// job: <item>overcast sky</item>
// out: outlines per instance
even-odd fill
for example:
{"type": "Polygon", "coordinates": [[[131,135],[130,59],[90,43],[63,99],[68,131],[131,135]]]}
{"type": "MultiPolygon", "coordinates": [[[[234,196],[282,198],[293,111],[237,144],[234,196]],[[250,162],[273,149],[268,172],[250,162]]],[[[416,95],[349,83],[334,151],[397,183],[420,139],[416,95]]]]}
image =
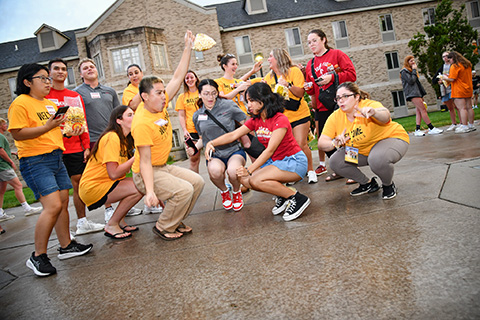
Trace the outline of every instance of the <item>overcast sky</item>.
{"type": "MultiPolygon", "coordinates": [[[[114,0],[11,0],[0,0],[0,43],[32,37],[34,36],[34,32],[44,23],[63,31],[87,27],[93,22],[107,9],[116,1],[114,0]]],[[[204,5],[227,2],[236,0],[188,0],[199,5],[204,5]]]]}

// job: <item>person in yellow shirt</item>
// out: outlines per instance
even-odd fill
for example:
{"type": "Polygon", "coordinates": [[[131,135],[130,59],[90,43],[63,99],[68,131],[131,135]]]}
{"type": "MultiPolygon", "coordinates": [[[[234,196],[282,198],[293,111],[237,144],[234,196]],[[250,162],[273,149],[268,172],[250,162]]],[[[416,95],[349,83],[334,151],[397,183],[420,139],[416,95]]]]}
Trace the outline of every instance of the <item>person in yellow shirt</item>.
{"type": "MultiPolygon", "coordinates": [[[[197,88],[200,81],[195,72],[188,70],[183,82],[184,92],[178,96],[175,109],[178,113],[180,124],[182,128],[185,140],[190,139],[195,143],[199,140],[199,136],[192,119],[193,119],[193,114],[198,110],[197,101],[199,98],[198,88],[197,88]]],[[[199,170],[200,153],[189,156],[190,162],[190,169],[198,174],[199,170]]]]}
{"type": "Polygon", "coordinates": [[[288,90],[289,100],[286,100],[285,109],[284,113],[289,120],[292,127],[294,137],[306,156],[308,161],[308,170],[307,175],[308,179],[308,183],[314,183],[318,182],[317,176],[313,168],[312,154],[308,144],[308,135],[310,131],[310,111],[307,103],[303,97],[305,91],[304,86],[305,79],[303,73],[297,66],[293,65],[292,61],[288,53],[285,49],[273,49],[270,53],[268,60],[271,71],[265,76],[264,81],[274,90],[277,84],[288,90]]]}
{"type": "Polygon", "coordinates": [[[138,86],[143,77],[143,73],[139,65],[135,64],[132,64],[127,67],[127,75],[129,79],[129,83],[126,89],[124,89],[122,99],[122,104],[130,107],[134,111],[136,111],[138,107],[142,108],[143,104],[140,96],[138,92],[139,92],[138,86]]]}
{"type": "Polygon", "coordinates": [[[138,227],[128,226],[124,220],[128,210],[136,204],[143,196],[135,186],[131,177],[126,177],[134,161],[133,152],[134,146],[133,139],[130,133],[134,114],[133,110],[126,106],[118,106],[112,112],[107,127],[98,140],[94,147],[79,184],[79,195],[90,211],[96,209],[107,203],[120,202],[106,225],[104,235],[114,239],[124,239],[130,237],[132,231],[137,231],[138,227]]]}
{"type": "MultiPolygon", "coordinates": [[[[35,250],[26,262],[27,267],[31,269],[37,276],[48,276],[56,273],[56,268],[52,266],[46,253],[49,238],[54,227],[60,244],[58,259],[65,259],[85,254],[91,250],[93,245],[83,245],[70,239],[69,224],[68,202],[69,198],[68,191],[72,186],[62,159],[64,148],[61,131],[59,126],[65,119],[65,115],[56,115],[57,107],[55,103],[44,98],[50,91],[52,82],[47,68],[38,64],[25,64],[18,70],[16,93],[18,97],[13,101],[8,110],[9,130],[13,137],[17,148],[22,176],[30,189],[34,192],[35,198],[40,200],[43,210],[38,218],[35,228],[35,250]]],[[[77,128],[73,134],[79,135],[84,132],[84,128],[77,128]]]]}
{"type": "Polygon", "coordinates": [[[204,186],[204,180],[200,175],[187,169],[167,164],[168,157],[172,147],[172,128],[168,112],[165,108],[169,101],[169,97],[173,97],[178,91],[184,79],[188,69],[194,38],[190,30],[185,37],[185,47],[180,61],[171,80],[166,87],[160,78],[153,76],[143,78],[138,89],[144,103],[144,108],[141,114],[135,116],[132,127],[132,132],[137,152],[132,169],[135,184],[140,191],[145,194],[144,203],[149,206],[156,206],[162,201],[169,200],[153,228],[153,232],[164,240],[176,240],[184,235],[192,232],[192,228],[182,222],[192,210],[204,186]]]}
{"type": "Polygon", "coordinates": [[[406,153],[409,145],[409,138],[407,133],[401,125],[391,120],[390,113],[381,103],[369,99],[369,94],[359,89],[357,84],[350,82],[344,82],[337,88],[336,101],[339,107],[327,120],[319,140],[319,146],[325,151],[330,151],[335,148],[339,149],[330,157],[330,165],[336,173],[359,182],[359,186],[350,193],[353,197],[378,191],[380,188],[374,177],[370,179],[360,171],[358,167],[369,165],[370,169],[382,180],[383,199],[393,199],[396,195],[396,188],[393,182],[394,166],[406,153]]]}

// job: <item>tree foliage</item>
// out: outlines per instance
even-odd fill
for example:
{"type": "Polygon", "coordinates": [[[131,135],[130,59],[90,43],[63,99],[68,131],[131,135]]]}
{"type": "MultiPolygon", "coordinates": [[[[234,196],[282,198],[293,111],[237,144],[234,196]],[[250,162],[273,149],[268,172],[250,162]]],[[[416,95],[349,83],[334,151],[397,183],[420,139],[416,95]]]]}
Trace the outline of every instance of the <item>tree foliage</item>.
{"type": "MultiPolygon", "coordinates": [[[[479,61],[479,57],[475,50],[478,49],[471,42],[477,39],[478,35],[477,31],[473,29],[466,18],[465,9],[465,5],[461,6],[460,10],[452,9],[453,0],[440,0],[435,10],[434,19],[434,24],[424,27],[425,34],[418,33],[409,41],[408,45],[411,49],[413,54],[416,58],[419,71],[432,83],[433,78],[437,76],[436,72],[444,62],[440,55],[445,51],[456,51],[460,53],[474,65],[479,61]]],[[[438,92],[438,86],[434,89],[438,92]]]]}

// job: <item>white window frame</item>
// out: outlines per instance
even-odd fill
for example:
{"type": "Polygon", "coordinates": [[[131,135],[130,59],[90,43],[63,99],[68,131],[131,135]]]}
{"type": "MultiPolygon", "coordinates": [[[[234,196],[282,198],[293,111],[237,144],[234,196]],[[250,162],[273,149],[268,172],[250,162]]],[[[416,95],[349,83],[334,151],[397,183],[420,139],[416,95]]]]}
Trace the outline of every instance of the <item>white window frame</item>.
{"type": "Polygon", "coordinates": [[[154,69],[165,70],[169,69],[168,58],[167,47],[165,43],[158,42],[156,43],[152,43],[151,45],[153,60],[153,65],[154,69]],[[162,61],[162,57],[159,56],[159,53],[162,54],[159,50],[163,51],[163,63],[162,61]]]}
{"type": "Polygon", "coordinates": [[[289,55],[292,57],[299,56],[303,56],[304,54],[303,47],[300,30],[298,27],[295,27],[291,28],[285,29],[285,34],[289,55]],[[295,32],[297,32],[298,37],[295,39],[295,32]],[[297,42],[294,40],[298,40],[299,43],[295,43],[297,42]]]}
{"type": "Polygon", "coordinates": [[[245,7],[247,14],[252,15],[264,13],[268,12],[266,0],[246,0],[245,7]],[[262,8],[260,9],[261,8],[258,9],[252,8],[252,2],[256,2],[256,4],[261,4],[262,8]]]}
{"type": "Polygon", "coordinates": [[[387,67],[388,76],[389,80],[397,80],[399,77],[399,75],[401,68],[398,52],[396,51],[392,51],[388,52],[385,52],[384,57],[385,55],[386,69],[387,67]],[[389,66],[389,59],[391,63],[391,66],[389,66]]]}
{"type": "Polygon", "coordinates": [[[140,45],[137,43],[126,46],[114,47],[108,49],[111,57],[110,62],[112,73],[114,75],[126,74],[126,68],[131,64],[137,64],[143,68],[142,57],[142,51],[140,45]],[[128,51],[128,55],[124,55],[126,49],[128,51]],[[120,66],[116,65],[118,61],[122,65],[120,66]],[[116,59],[116,56],[120,58],[121,59],[116,59]],[[119,54],[119,56],[116,55],[119,54]]]}
{"type": "Polygon", "coordinates": [[[173,129],[172,132],[172,149],[180,148],[182,146],[180,142],[180,134],[178,129],[173,129]]]}
{"type": "Polygon", "coordinates": [[[467,14],[468,20],[470,24],[473,28],[479,28],[480,26],[480,6],[479,1],[471,1],[466,3],[467,14]]]}
{"type": "Polygon", "coordinates": [[[435,8],[431,7],[433,8],[430,8],[422,9],[422,14],[424,26],[431,26],[435,25],[435,20],[434,22],[435,16],[435,8]]]}
{"type": "Polygon", "coordinates": [[[340,21],[336,21],[332,22],[332,27],[334,35],[336,47],[337,49],[348,48],[350,47],[348,32],[347,26],[345,20],[338,20],[340,21]],[[342,34],[342,24],[343,24],[345,35],[342,34]]]}
{"type": "MultiPolygon", "coordinates": [[[[69,89],[72,89],[76,87],[76,83],[74,69],[73,67],[67,67],[67,72],[68,76],[66,78],[64,82],[64,86],[69,89]]],[[[97,70],[98,72],[98,69],[97,70]]]]}
{"type": "Polygon", "coordinates": [[[249,35],[245,35],[243,36],[239,36],[234,38],[237,55],[237,61],[239,65],[244,65],[253,64],[254,60],[250,37],[249,35]],[[244,45],[245,43],[244,39],[248,40],[249,51],[247,51],[244,45]]]}
{"type": "Polygon", "coordinates": [[[380,30],[382,37],[382,42],[389,42],[394,41],[396,40],[395,35],[395,28],[394,26],[392,14],[380,14],[379,17],[380,30]],[[390,20],[391,28],[390,30],[389,27],[388,19],[390,20]]]}
{"type": "Polygon", "coordinates": [[[16,86],[16,77],[11,77],[13,78],[8,78],[8,83],[12,100],[16,98],[18,96],[15,94],[16,86]]]}
{"type": "Polygon", "coordinates": [[[105,78],[104,73],[102,60],[100,52],[96,54],[95,54],[92,59],[94,60],[95,64],[98,74],[98,79],[103,79],[105,78]]]}
{"type": "Polygon", "coordinates": [[[392,104],[394,107],[395,108],[406,107],[407,105],[403,90],[393,90],[392,92],[391,90],[392,98],[392,104]],[[395,97],[396,95],[397,101],[399,103],[396,103],[395,97]],[[403,104],[401,104],[402,102],[403,99],[403,104]]]}

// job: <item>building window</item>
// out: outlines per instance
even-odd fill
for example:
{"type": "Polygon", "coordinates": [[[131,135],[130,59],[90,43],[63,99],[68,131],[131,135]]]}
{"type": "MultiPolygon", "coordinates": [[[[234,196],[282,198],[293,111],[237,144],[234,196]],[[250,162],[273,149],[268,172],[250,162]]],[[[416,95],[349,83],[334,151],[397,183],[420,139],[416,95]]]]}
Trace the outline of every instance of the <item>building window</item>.
{"type": "Polygon", "coordinates": [[[203,52],[199,51],[194,51],[195,56],[195,60],[196,62],[200,62],[204,61],[204,57],[203,52]]]}
{"type": "Polygon", "coordinates": [[[139,48],[138,46],[130,46],[132,47],[127,47],[116,49],[111,50],[112,59],[113,63],[113,69],[115,74],[122,74],[126,73],[126,68],[131,64],[136,64],[141,65],[140,57],[139,48]]]}
{"type": "Polygon", "coordinates": [[[345,21],[334,21],[336,22],[332,22],[332,26],[334,34],[337,49],[346,48],[350,46],[349,42],[347,29],[345,21]]]}
{"type": "Polygon", "coordinates": [[[54,35],[53,31],[48,31],[46,32],[42,32],[39,34],[42,50],[54,49],[55,47],[55,42],[54,35]]]}
{"type": "Polygon", "coordinates": [[[253,63],[253,55],[250,42],[249,36],[243,36],[234,38],[237,53],[238,61],[240,65],[253,63]]]}
{"type": "Polygon", "coordinates": [[[295,27],[296,28],[287,29],[285,30],[285,34],[287,43],[288,51],[290,56],[303,56],[304,52],[303,53],[303,48],[301,40],[299,28],[295,27]]]}
{"type": "Polygon", "coordinates": [[[423,16],[424,26],[430,26],[435,24],[435,9],[433,8],[429,8],[427,9],[423,9],[422,14],[423,12],[423,16]]]}
{"type": "Polygon", "coordinates": [[[395,41],[395,36],[393,22],[391,14],[384,14],[386,15],[381,15],[379,16],[380,22],[380,28],[382,36],[382,41],[384,42],[395,41]]]}
{"type": "Polygon", "coordinates": [[[385,55],[387,66],[389,80],[395,80],[399,78],[400,66],[397,52],[386,52],[385,55]]]}
{"type": "Polygon", "coordinates": [[[100,52],[93,57],[93,59],[95,63],[96,69],[97,67],[98,77],[100,79],[104,79],[104,74],[102,62],[100,52]]]}
{"type": "Polygon", "coordinates": [[[258,14],[267,12],[267,7],[266,0],[246,0],[245,5],[245,11],[250,15],[258,14]]]}
{"type": "Polygon", "coordinates": [[[66,79],[65,80],[64,84],[66,88],[71,89],[76,87],[76,83],[75,79],[74,68],[70,67],[67,68],[68,75],[66,79]]]}
{"type": "Polygon", "coordinates": [[[154,68],[157,69],[168,69],[167,57],[165,45],[163,44],[152,44],[152,51],[154,59],[154,68]]]}
{"type": "Polygon", "coordinates": [[[16,77],[13,77],[8,79],[8,84],[9,86],[12,99],[14,99],[18,96],[15,94],[16,86],[16,77]]]}
{"type": "Polygon", "coordinates": [[[479,18],[480,16],[479,4],[478,1],[473,1],[469,3],[468,2],[468,7],[470,12],[470,16],[472,19],[479,18]]]}
{"type": "Polygon", "coordinates": [[[180,130],[176,129],[172,131],[172,148],[177,148],[181,147],[180,141],[179,138],[179,131],[180,130]]]}
{"type": "Polygon", "coordinates": [[[404,92],[403,94],[403,90],[399,90],[397,91],[392,91],[391,94],[392,92],[393,103],[394,107],[402,107],[406,106],[404,92]]]}

